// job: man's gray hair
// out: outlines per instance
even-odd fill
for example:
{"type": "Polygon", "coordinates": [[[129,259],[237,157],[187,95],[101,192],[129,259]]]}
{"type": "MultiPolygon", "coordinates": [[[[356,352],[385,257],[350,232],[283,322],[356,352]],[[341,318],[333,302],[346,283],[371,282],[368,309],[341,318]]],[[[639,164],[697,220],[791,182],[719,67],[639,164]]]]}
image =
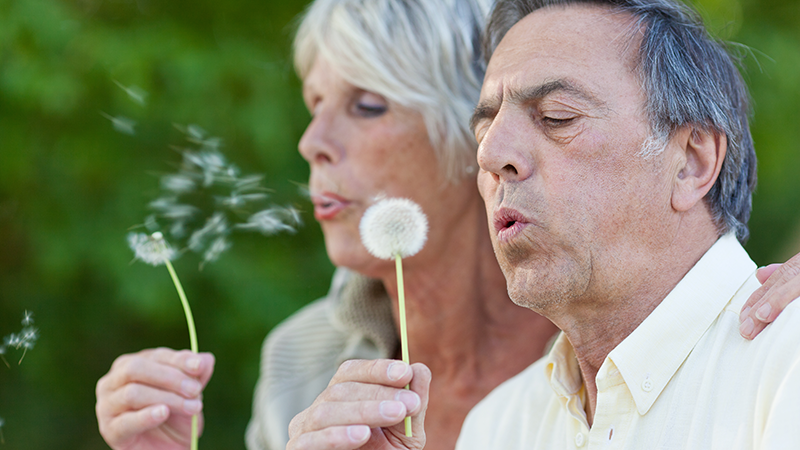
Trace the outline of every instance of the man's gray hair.
{"type": "Polygon", "coordinates": [[[720,234],[733,230],[741,242],[745,242],[749,235],[747,224],[751,212],[752,195],[756,182],[756,157],[748,121],[750,113],[749,96],[746,86],[726,45],[710,36],[697,13],[685,5],[671,0],[499,0],[488,23],[484,44],[484,57],[487,62],[499,43],[511,27],[527,15],[538,9],[557,5],[588,4],[600,5],[631,14],[635,20],[634,28],[641,37],[637,65],[637,71],[647,98],[646,108],[650,123],[652,137],[645,142],[645,152],[663,148],[671,135],[681,127],[688,126],[725,135],[728,142],[727,152],[719,177],[705,199],[709,206],[720,234]]]}
{"type": "Polygon", "coordinates": [[[340,76],[355,86],[381,95],[390,101],[419,112],[424,120],[430,140],[449,180],[458,181],[467,173],[474,173],[477,143],[467,124],[478,100],[485,69],[481,54],[482,33],[493,0],[316,0],[307,9],[298,28],[294,43],[295,67],[300,77],[305,79],[317,57],[324,58],[340,76]]]}

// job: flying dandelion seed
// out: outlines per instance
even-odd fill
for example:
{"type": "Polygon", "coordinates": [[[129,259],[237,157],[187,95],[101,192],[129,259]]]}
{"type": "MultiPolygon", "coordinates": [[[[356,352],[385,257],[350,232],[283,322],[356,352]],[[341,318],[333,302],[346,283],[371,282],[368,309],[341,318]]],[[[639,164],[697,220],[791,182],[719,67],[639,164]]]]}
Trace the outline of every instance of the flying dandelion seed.
{"type": "MultiPolygon", "coordinates": [[[[201,266],[218,260],[223,253],[232,247],[231,234],[235,232],[255,232],[268,236],[283,232],[293,233],[302,223],[299,211],[295,207],[268,205],[268,190],[263,186],[264,176],[259,174],[243,174],[239,167],[229,161],[220,150],[222,143],[221,139],[208,135],[206,131],[197,125],[175,126],[186,135],[187,147],[179,149],[182,159],[177,172],[162,175],[159,180],[161,195],[149,203],[148,208],[154,213],[147,216],[143,225],[150,234],[160,231],[169,236],[169,248],[189,250],[201,256],[201,266]]],[[[146,254],[155,244],[146,235],[134,233],[129,239],[130,248],[143,248],[146,254]]],[[[184,250],[173,250],[177,255],[184,250]]],[[[137,255],[137,259],[148,260],[137,255]]]]}
{"type": "Polygon", "coordinates": [[[107,119],[111,121],[114,129],[118,132],[134,136],[135,132],[134,128],[137,123],[133,120],[123,116],[118,116],[114,117],[101,111],[100,114],[107,119]]]}
{"type": "Polygon", "coordinates": [[[116,80],[112,80],[115,84],[127,94],[130,99],[141,106],[144,106],[146,103],[147,92],[135,85],[126,86],[116,80]]]}
{"type": "Polygon", "coordinates": [[[9,369],[10,365],[5,357],[9,348],[17,350],[22,349],[23,352],[18,364],[21,364],[28,350],[33,349],[39,337],[38,329],[32,326],[34,322],[32,312],[25,310],[21,322],[24,327],[19,333],[13,333],[4,337],[2,346],[0,344],[0,357],[9,369]]]}

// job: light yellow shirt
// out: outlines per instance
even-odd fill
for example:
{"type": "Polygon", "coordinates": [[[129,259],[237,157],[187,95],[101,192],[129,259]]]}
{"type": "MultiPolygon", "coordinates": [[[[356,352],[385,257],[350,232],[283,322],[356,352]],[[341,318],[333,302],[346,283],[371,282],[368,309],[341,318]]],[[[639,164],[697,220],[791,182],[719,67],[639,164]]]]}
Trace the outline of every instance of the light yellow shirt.
{"type": "Polygon", "coordinates": [[[800,449],[800,303],[794,302],[753,342],[739,336],[739,311],[748,297],[760,285],[754,276],[755,265],[733,235],[725,235],[715,244],[651,314],[607,356],[596,377],[598,392],[596,412],[591,430],[584,414],[585,390],[572,346],[563,334],[557,340],[550,354],[499,387],[474,408],[464,423],[456,450],[577,449],[800,449]]]}

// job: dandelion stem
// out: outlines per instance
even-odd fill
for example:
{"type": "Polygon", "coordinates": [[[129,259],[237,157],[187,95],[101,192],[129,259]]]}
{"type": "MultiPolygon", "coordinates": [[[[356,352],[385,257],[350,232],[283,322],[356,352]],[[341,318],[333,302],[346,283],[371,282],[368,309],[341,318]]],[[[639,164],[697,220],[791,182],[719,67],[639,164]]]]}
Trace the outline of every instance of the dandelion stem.
{"type": "MultiPolygon", "coordinates": [[[[398,292],[400,328],[401,348],[402,359],[405,363],[410,364],[408,346],[406,318],[403,274],[402,265],[402,260],[399,253],[395,255],[398,292]]],[[[407,437],[412,437],[412,432],[411,419],[407,416],[404,421],[405,427],[405,433],[407,437]]],[[[410,385],[406,385],[405,389],[410,389],[410,385]]]]}
{"type": "Polygon", "coordinates": [[[8,368],[11,368],[10,364],[8,362],[2,354],[0,354],[0,359],[2,359],[5,364],[8,368]]]}
{"type": "Polygon", "coordinates": [[[18,365],[21,365],[21,363],[23,360],[25,356],[27,351],[27,347],[26,346],[23,350],[23,353],[18,363],[18,365]]]}
{"type": "MultiPolygon", "coordinates": [[[[181,283],[174,268],[169,260],[165,258],[164,261],[166,265],[179,296],[182,303],[186,318],[189,331],[191,351],[194,353],[198,353],[198,347],[195,324],[189,303],[187,299],[181,283]]],[[[192,415],[191,450],[198,450],[198,419],[197,415],[192,415]]]]}

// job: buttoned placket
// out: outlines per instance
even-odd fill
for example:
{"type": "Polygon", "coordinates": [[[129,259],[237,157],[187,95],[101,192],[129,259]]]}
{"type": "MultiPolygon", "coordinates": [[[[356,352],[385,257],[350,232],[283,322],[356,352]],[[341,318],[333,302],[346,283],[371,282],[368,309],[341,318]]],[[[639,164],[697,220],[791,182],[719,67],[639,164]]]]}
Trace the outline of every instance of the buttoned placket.
{"type": "Polygon", "coordinates": [[[624,448],[626,436],[632,422],[632,414],[636,414],[636,407],[627,385],[619,371],[612,361],[607,359],[601,367],[595,380],[598,390],[596,409],[592,427],[589,434],[589,449],[619,449],[624,448]]]}

